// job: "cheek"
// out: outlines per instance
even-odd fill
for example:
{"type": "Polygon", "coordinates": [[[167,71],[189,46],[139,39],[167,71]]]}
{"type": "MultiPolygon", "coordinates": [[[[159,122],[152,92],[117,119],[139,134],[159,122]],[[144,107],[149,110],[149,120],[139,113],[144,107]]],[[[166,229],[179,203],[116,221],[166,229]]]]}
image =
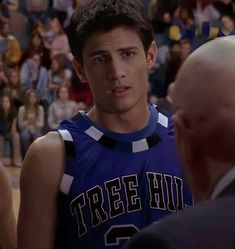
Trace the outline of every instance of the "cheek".
{"type": "Polygon", "coordinates": [[[141,77],[142,79],[146,74],[147,69],[148,71],[146,60],[142,58],[138,58],[140,59],[135,59],[135,61],[131,63],[127,63],[125,67],[126,67],[126,71],[127,77],[131,75],[133,77],[135,76],[137,78],[141,77]]]}
{"type": "Polygon", "coordinates": [[[144,83],[148,82],[148,76],[146,64],[140,64],[135,67],[135,70],[131,69],[131,73],[128,73],[128,77],[134,79],[135,79],[136,82],[140,82],[145,88],[146,84],[144,83]]]}
{"type": "Polygon", "coordinates": [[[107,73],[103,70],[92,70],[94,71],[90,71],[89,74],[86,74],[86,78],[88,83],[90,87],[92,92],[101,93],[101,94],[103,93],[105,88],[106,88],[108,84],[107,77],[107,73]]]}
{"type": "Polygon", "coordinates": [[[97,67],[91,64],[92,63],[86,63],[88,64],[84,65],[83,73],[87,79],[87,81],[93,83],[94,81],[96,84],[98,80],[99,82],[99,80],[104,78],[105,76],[105,72],[104,68],[100,67],[97,67]]]}

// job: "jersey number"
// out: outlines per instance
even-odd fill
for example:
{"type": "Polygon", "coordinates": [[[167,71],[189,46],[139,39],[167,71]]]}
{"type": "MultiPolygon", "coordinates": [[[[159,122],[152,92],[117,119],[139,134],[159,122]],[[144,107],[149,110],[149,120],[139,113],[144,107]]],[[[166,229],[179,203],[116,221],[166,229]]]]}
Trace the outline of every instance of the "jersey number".
{"type": "Polygon", "coordinates": [[[120,240],[129,240],[132,236],[135,233],[139,231],[133,224],[128,224],[130,225],[114,225],[109,229],[105,235],[105,245],[108,246],[120,245],[120,240]]]}

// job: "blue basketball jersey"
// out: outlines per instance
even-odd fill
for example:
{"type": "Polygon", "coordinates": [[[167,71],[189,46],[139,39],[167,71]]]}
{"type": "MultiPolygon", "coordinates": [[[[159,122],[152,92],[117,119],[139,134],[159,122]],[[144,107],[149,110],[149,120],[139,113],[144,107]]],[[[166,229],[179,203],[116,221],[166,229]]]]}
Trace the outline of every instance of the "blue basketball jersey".
{"type": "Polygon", "coordinates": [[[185,183],[176,150],[170,120],[153,106],[149,106],[151,115],[148,125],[142,130],[129,134],[121,134],[108,131],[100,128],[89,119],[85,112],[81,112],[71,120],[66,120],[61,123],[58,131],[65,142],[66,158],[66,165],[60,188],[58,203],[58,215],[57,248],[64,249],[77,249],[84,248],[88,249],[120,248],[135,232],[170,213],[173,213],[192,204],[192,197],[185,183]]]}

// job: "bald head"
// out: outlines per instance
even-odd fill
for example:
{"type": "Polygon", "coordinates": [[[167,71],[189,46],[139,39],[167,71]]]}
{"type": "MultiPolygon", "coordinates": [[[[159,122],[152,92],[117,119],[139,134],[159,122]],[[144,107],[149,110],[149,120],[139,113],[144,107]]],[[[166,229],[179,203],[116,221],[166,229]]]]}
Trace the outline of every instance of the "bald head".
{"type": "Polygon", "coordinates": [[[207,196],[212,190],[217,181],[230,169],[235,165],[235,103],[235,39],[233,35],[225,38],[219,38],[209,42],[200,47],[187,58],[179,72],[176,78],[173,100],[173,106],[175,110],[175,118],[176,138],[181,158],[186,166],[185,171],[191,186],[195,191],[199,191],[207,196]]]}
{"type": "Polygon", "coordinates": [[[184,113],[188,122],[192,124],[194,127],[198,126],[199,135],[205,136],[204,133],[212,132],[218,129],[228,129],[228,127],[232,122],[235,128],[235,97],[235,38],[232,36],[224,38],[219,38],[205,44],[191,54],[183,65],[176,79],[174,95],[174,108],[184,113]]]}
{"type": "Polygon", "coordinates": [[[174,99],[175,107],[191,113],[197,112],[201,113],[205,112],[209,115],[213,111],[226,107],[226,100],[229,102],[234,99],[235,89],[235,39],[233,35],[225,38],[219,38],[209,42],[200,47],[190,55],[183,65],[176,79],[175,86],[175,94],[174,99]]]}
{"type": "Polygon", "coordinates": [[[191,135],[194,136],[194,142],[199,144],[198,149],[201,148],[205,156],[215,157],[220,160],[229,160],[235,162],[235,155],[234,151],[235,145],[235,60],[235,40],[234,36],[224,37],[209,42],[200,47],[190,55],[183,65],[176,79],[173,103],[177,115],[183,119],[185,124],[185,128],[191,129],[191,135]]]}

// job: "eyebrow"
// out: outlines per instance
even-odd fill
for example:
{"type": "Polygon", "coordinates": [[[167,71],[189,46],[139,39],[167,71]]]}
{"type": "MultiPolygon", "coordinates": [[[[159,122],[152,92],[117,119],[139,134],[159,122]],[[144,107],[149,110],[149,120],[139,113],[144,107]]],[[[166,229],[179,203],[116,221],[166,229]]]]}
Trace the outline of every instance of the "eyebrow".
{"type": "MultiPolygon", "coordinates": [[[[106,54],[109,53],[105,50],[100,50],[92,52],[87,56],[91,57],[102,54],[106,54]]],[[[138,50],[138,47],[136,46],[131,46],[129,47],[121,48],[116,51],[122,52],[125,52],[131,50],[138,50]]]]}

